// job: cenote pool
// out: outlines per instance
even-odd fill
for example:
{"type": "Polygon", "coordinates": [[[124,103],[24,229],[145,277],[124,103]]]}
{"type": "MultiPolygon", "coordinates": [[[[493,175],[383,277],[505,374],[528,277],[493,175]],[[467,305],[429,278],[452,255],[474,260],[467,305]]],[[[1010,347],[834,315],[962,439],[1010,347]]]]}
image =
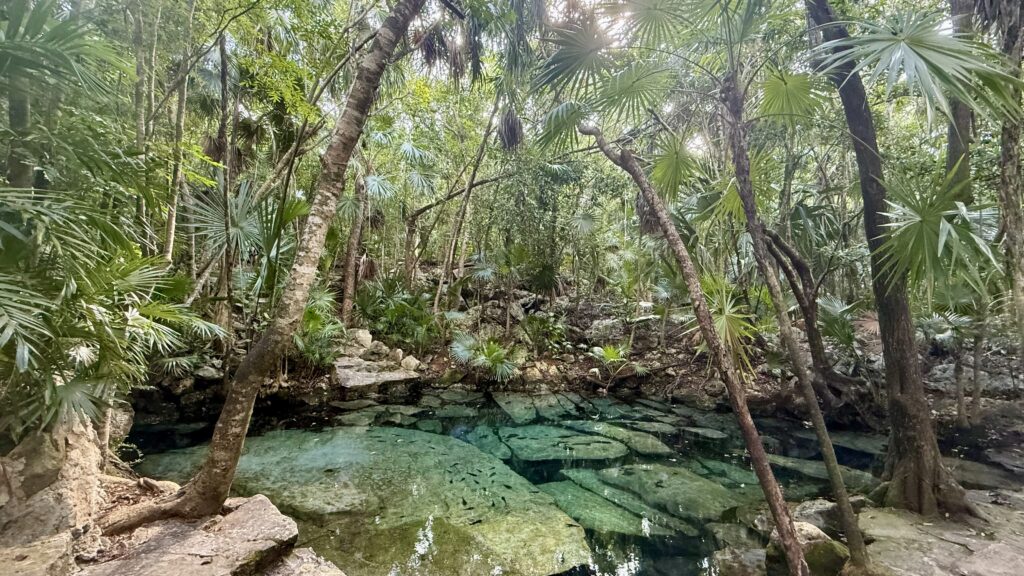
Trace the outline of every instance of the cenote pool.
{"type": "MultiPolygon", "coordinates": [[[[681,576],[714,574],[708,559],[716,548],[762,546],[766,536],[753,528],[762,512],[760,488],[747,462],[732,414],[704,412],[647,398],[629,402],[564,393],[537,396],[448,390],[425,393],[415,405],[385,405],[366,400],[333,403],[340,411],[332,427],[316,430],[279,430],[248,438],[234,486],[239,495],[263,493],[300,524],[300,545],[312,547],[351,576],[440,576],[594,574],[617,576],[681,576]]],[[[758,422],[788,500],[800,500],[826,493],[826,478],[812,433],[796,422],[766,419],[758,422]]],[[[203,446],[148,454],[137,470],[147,476],[184,482],[202,459],[203,446]]],[[[883,449],[884,439],[840,433],[836,445],[845,464],[868,470],[883,449]]],[[[847,482],[854,491],[867,491],[877,483],[870,473],[849,467],[847,482]]]]}

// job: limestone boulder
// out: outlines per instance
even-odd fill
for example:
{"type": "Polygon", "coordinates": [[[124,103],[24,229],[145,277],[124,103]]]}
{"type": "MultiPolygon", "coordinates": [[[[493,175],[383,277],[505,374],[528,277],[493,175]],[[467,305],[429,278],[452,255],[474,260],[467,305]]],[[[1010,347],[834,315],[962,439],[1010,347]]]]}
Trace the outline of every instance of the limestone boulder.
{"type": "Polygon", "coordinates": [[[518,427],[499,427],[499,437],[509,447],[516,458],[526,461],[612,460],[626,456],[629,452],[626,446],[615,440],[606,437],[581,434],[557,427],[541,425],[531,425],[518,427]]]}

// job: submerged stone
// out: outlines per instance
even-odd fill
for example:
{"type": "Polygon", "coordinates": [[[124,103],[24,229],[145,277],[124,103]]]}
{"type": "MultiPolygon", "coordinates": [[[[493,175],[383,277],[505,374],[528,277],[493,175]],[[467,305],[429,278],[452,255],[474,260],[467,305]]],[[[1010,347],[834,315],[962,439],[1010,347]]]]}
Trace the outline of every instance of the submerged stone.
{"type": "Polygon", "coordinates": [[[720,442],[728,439],[729,435],[718,430],[708,428],[696,427],[682,427],[681,430],[684,437],[692,441],[709,442],[720,442]]]}
{"type": "Polygon", "coordinates": [[[429,394],[424,394],[419,401],[419,405],[428,408],[438,408],[442,406],[444,402],[441,398],[435,395],[429,394]]]}
{"type": "Polygon", "coordinates": [[[382,411],[382,407],[378,406],[374,406],[353,412],[334,417],[333,420],[340,424],[348,426],[367,426],[371,425],[382,411]]]}
{"type": "Polygon", "coordinates": [[[519,427],[499,427],[499,435],[518,459],[528,461],[563,460],[609,460],[622,457],[628,454],[628,449],[622,443],[609,438],[579,434],[562,428],[542,425],[532,425],[519,427]]]}
{"type": "Polygon", "coordinates": [[[630,465],[601,470],[598,474],[603,481],[614,486],[629,490],[637,494],[648,504],[684,518],[705,521],[719,519],[724,511],[741,503],[737,495],[720,485],[683,468],[673,467],[660,464],[630,465]]]}
{"type": "Polygon", "coordinates": [[[461,389],[446,389],[440,393],[439,397],[446,402],[461,403],[471,403],[479,401],[483,398],[483,394],[479,392],[463,390],[461,389]]]}
{"type": "Polygon", "coordinates": [[[444,406],[435,410],[434,415],[438,418],[474,418],[479,414],[476,408],[469,406],[456,404],[444,406]]]}
{"type": "MultiPolygon", "coordinates": [[[[590,562],[590,553],[582,528],[557,507],[553,500],[495,458],[455,438],[406,429],[384,428],[338,428],[318,432],[280,431],[248,439],[234,484],[239,493],[262,493],[302,521],[303,540],[350,576],[410,575],[467,576],[499,573],[508,576],[544,576],[561,573],[590,562]]],[[[205,447],[148,456],[140,471],[154,477],[186,479],[204,455],[205,447]]]]}
{"type": "Polygon", "coordinates": [[[343,410],[357,410],[377,405],[377,402],[369,399],[356,399],[358,400],[346,401],[333,401],[329,402],[329,405],[343,410]]]}
{"type": "Polygon", "coordinates": [[[512,452],[510,449],[489,426],[480,425],[465,435],[465,440],[479,449],[502,460],[509,460],[512,456],[512,452]]]}
{"type": "Polygon", "coordinates": [[[416,422],[415,427],[421,431],[437,434],[441,434],[443,430],[443,427],[440,421],[433,419],[426,419],[416,422]]]}
{"type": "MultiPolygon", "coordinates": [[[[805,477],[827,482],[829,478],[824,462],[820,461],[791,458],[773,454],[769,454],[768,459],[773,468],[799,474],[805,477]]],[[[845,483],[850,490],[862,493],[868,493],[880,484],[880,480],[869,473],[844,466],[840,466],[842,476],[845,483]]]]}
{"type": "Polygon", "coordinates": [[[601,435],[621,442],[637,453],[644,455],[661,456],[672,454],[673,450],[652,435],[638,431],[624,428],[607,423],[590,421],[564,421],[561,425],[576,430],[601,435]]]}
{"type": "Polygon", "coordinates": [[[590,403],[602,417],[610,419],[631,418],[630,407],[627,405],[609,398],[590,398],[590,403]]]}
{"type": "Polygon", "coordinates": [[[547,420],[556,421],[575,414],[575,407],[571,411],[567,409],[561,404],[556,396],[552,394],[531,397],[538,415],[547,420]]]}
{"type": "Polygon", "coordinates": [[[692,537],[700,536],[698,529],[679,518],[660,510],[650,507],[636,494],[609,485],[603,482],[596,471],[591,469],[565,469],[560,472],[574,483],[587,490],[642,518],[648,519],[656,525],[692,537]]]}
{"type": "Polygon", "coordinates": [[[508,415],[516,424],[528,424],[537,418],[537,411],[530,396],[523,394],[500,392],[496,392],[492,394],[495,401],[508,415]]]}
{"type": "Polygon", "coordinates": [[[639,517],[604,498],[569,481],[540,484],[538,488],[552,496],[559,507],[586,529],[601,533],[623,534],[633,536],[646,536],[670,535],[674,532],[653,524],[650,520],[639,517]]]}
{"type": "Polygon", "coordinates": [[[678,427],[662,421],[657,421],[653,422],[640,420],[615,420],[610,423],[631,428],[652,434],[669,435],[677,434],[679,431],[678,427]]]}

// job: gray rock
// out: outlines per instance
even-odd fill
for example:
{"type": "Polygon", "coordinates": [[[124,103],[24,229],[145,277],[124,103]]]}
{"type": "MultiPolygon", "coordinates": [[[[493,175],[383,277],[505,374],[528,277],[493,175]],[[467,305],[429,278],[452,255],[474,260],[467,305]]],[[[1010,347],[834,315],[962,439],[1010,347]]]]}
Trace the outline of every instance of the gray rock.
{"type": "Polygon", "coordinates": [[[400,360],[400,365],[402,369],[409,371],[416,371],[421,365],[420,361],[413,356],[410,355],[405,357],[400,360]]]}
{"type": "Polygon", "coordinates": [[[715,569],[714,575],[723,576],[764,576],[766,572],[766,554],[764,549],[758,548],[748,548],[744,549],[726,548],[726,549],[714,551],[711,562],[715,569]]]}
{"type": "Polygon", "coordinates": [[[680,430],[684,438],[692,441],[706,443],[717,443],[725,441],[729,439],[729,435],[721,431],[709,428],[695,427],[682,427],[680,430]]]}
{"type": "MultiPolygon", "coordinates": [[[[556,395],[552,394],[545,394],[547,395],[534,396],[532,400],[537,412],[541,418],[555,422],[569,416],[571,412],[561,403],[556,395]]],[[[571,413],[575,414],[575,407],[572,408],[571,413]]]]}
{"type": "Polygon", "coordinates": [[[433,411],[436,418],[475,418],[478,414],[478,410],[472,406],[458,405],[447,405],[433,411]]]}
{"type": "Polygon", "coordinates": [[[298,535],[298,528],[293,520],[280,513],[266,496],[256,495],[248,499],[229,514],[198,524],[176,520],[168,520],[146,528],[145,541],[124,555],[111,561],[86,567],[81,576],[165,576],[171,574],[186,574],[190,576],[207,576],[244,575],[257,573],[270,566],[290,550],[298,535]]]}
{"type": "Polygon", "coordinates": [[[210,365],[204,365],[194,371],[193,376],[199,379],[213,381],[222,380],[224,376],[223,371],[210,365]]]}
{"type": "MultiPolygon", "coordinates": [[[[803,550],[806,562],[812,576],[838,576],[844,567],[850,555],[845,545],[830,538],[818,528],[805,522],[794,522],[798,542],[803,550]]],[[[768,576],[787,576],[789,572],[777,532],[773,532],[770,543],[766,552],[766,567],[768,576]]]]}
{"type": "Polygon", "coordinates": [[[349,337],[359,346],[363,348],[369,348],[373,341],[372,334],[367,330],[363,329],[349,330],[349,337]]]}
{"type": "Polygon", "coordinates": [[[434,419],[427,419],[423,420],[419,420],[415,425],[416,428],[425,432],[437,434],[441,434],[443,430],[441,422],[434,419]]]}
{"type": "Polygon", "coordinates": [[[420,398],[419,405],[429,408],[438,408],[442,406],[443,402],[441,398],[435,395],[425,394],[420,398]]]}
{"type": "Polygon", "coordinates": [[[6,576],[65,576],[72,573],[75,569],[70,532],[64,532],[57,535],[39,540],[21,546],[5,547],[0,547],[0,564],[6,576]]]}
{"type": "Polygon", "coordinates": [[[358,400],[346,401],[333,401],[329,402],[329,405],[343,410],[358,410],[378,405],[378,402],[368,399],[356,399],[358,400]]]}
{"type": "Polygon", "coordinates": [[[296,548],[265,573],[265,576],[346,576],[334,564],[319,556],[310,548],[296,548]]]}
{"type": "Polygon", "coordinates": [[[373,406],[364,409],[334,417],[333,420],[340,424],[348,426],[368,426],[374,423],[383,410],[380,406],[373,406]]]}
{"type": "Polygon", "coordinates": [[[482,451],[502,460],[509,460],[512,456],[512,451],[495,433],[491,427],[483,425],[479,425],[465,435],[465,440],[482,451]]]}
{"type": "Polygon", "coordinates": [[[608,500],[569,481],[542,484],[537,487],[552,496],[559,507],[586,529],[599,533],[649,537],[671,535],[673,532],[652,523],[614,504],[608,500]]]}
{"type": "Polygon", "coordinates": [[[572,429],[593,434],[598,434],[621,442],[634,451],[642,455],[657,456],[666,456],[674,453],[672,449],[653,436],[644,432],[624,428],[608,423],[577,420],[579,421],[563,421],[562,425],[572,429]]]}
{"type": "MultiPolygon", "coordinates": [[[[398,348],[395,348],[390,351],[388,355],[388,359],[392,362],[397,363],[401,363],[404,358],[404,353],[402,349],[398,348]]],[[[412,368],[413,370],[416,368],[412,368]]]]}
{"type": "MultiPolygon", "coordinates": [[[[806,460],[786,457],[781,455],[769,454],[768,459],[773,468],[798,474],[805,477],[826,482],[828,481],[828,474],[823,462],[814,460],[806,460]]],[[[868,494],[880,484],[880,480],[869,473],[844,466],[840,466],[843,478],[848,488],[852,491],[868,494]]]]}
{"type": "Polygon", "coordinates": [[[636,493],[648,504],[683,518],[704,521],[719,519],[724,511],[739,504],[737,495],[718,484],[702,477],[686,469],[658,464],[631,465],[601,470],[598,476],[606,483],[636,493]]]}
{"type": "Polygon", "coordinates": [[[642,499],[634,493],[606,484],[599,476],[596,470],[581,468],[579,469],[564,469],[560,473],[582,488],[594,493],[641,518],[648,519],[656,525],[691,537],[699,536],[698,529],[679,518],[660,510],[651,507],[644,503],[642,499]]]}
{"type": "Polygon", "coordinates": [[[585,338],[592,344],[598,345],[613,344],[625,339],[626,335],[626,329],[625,324],[621,319],[611,318],[594,320],[589,327],[585,330],[585,338]]]}
{"type": "Polygon", "coordinates": [[[943,463],[960,485],[966,488],[986,490],[993,489],[1008,489],[1012,490],[1019,489],[1024,485],[1024,480],[1002,468],[969,460],[950,457],[943,457],[943,463]]]}
{"type": "Polygon", "coordinates": [[[1024,476],[1024,451],[1018,448],[1008,448],[998,449],[994,448],[985,450],[985,455],[988,460],[1017,475],[1024,476]]]}
{"type": "Polygon", "coordinates": [[[483,399],[483,393],[455,388],[450,388],[440,392],[440,398],[446,402],[461,403],[475,403],[483,399]]]}
{"type": "Polygon", "coordinates": [[[744,525],[736,523],[728,523],[712,522],[705,525],[705,528],[711,532],[714,544],[717,549],[723,549],[727,548],[740,549],[759,548],[764,544],[756,532],[744,525]]]}
{"type": "MultiPolygon", "coordinates": [[[[407,429],[387,428],[341,428],[315,432],[283,430],[246,440],[246,452],[241,459],[234,487],[240,493],[265,493],[302,522],[305,541],[330,538],[331,546],[318,550],[350,576],[381,576],[396,566],[432,576],[472,576],[493,573],[499,566],[504,574],[539,576],[561,573],[588,563],[591,555],[582,528],[555,505],[553,500],[494,457],[454,438],[407,429]]],[[[184,478],[201,462],[205,449],[192,449],[149,456],[140,471],[150,476],[184,478]]]]}
{"type": "Polygon", "coordinates": [[[382,390],[382,386],[389,386],[407,384],[415,381],[420,377],[417,373],[402,369],[393,369],[388,365],[384,363],[369,361],[360,358],[342,357],[335,361],[333,378],[337,384],[345,390],[345,397],[366,397],[380,394],[387,395],[386,390],[382,390]]]}
{"type": "Polygon", "coordinates": [[[609,460],[625,456],[628,452],[627,446],[609,438],[579,434],[562,428],[540,425],[499,428],[499,436],[511,449],[517,459],[529,461],[568,460],[609,460]]]}
{"type": "Polygon", "coordinates": [[[678,434],[679,429],[671,424],[659,421],[652,422],[639,420],[616,420],[611,422],[617,425],[624,426],[652,434],[669,436],[678,434]]]}
{"type": "Polygon", "coordinates": [[[119,403],[109,409],[108,442],[108,446],[112,449],[117,449],[127,437],[133,424],[135,412],[130,403],[119,403]]]}
{"type": "Polygon", "coordinates": [[[360,356],[361,359],[372,361],[380,361],[388,358],[390,351],[388,347],[381,341],[373,341],[370,345],[360,356]]]}
{"type": "Polygon", "coordinates": [[[492,395],[495,401],[509,416],[516,424],[526,424],[533,421],[537,418],[537,411],[532,399],[530,396],[523,394],[503,392],[494,392],[492,395]]]}

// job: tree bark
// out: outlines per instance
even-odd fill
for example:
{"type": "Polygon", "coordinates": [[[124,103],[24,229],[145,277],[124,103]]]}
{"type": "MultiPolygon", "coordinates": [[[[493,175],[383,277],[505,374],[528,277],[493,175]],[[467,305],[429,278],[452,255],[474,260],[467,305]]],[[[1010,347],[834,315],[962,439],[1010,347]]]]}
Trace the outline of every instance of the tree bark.
{"type": "Polygon", "coordinates": [[[499,99],[496,95],[485,131],[479,144],[471,173],[463,192],[463,199],[452,232],[450,242],[445,254],[445,259],[442,267],[438,285],[433,304],[433,313],[438,314],[441,296],[444,290],[444,286],[452,267],[456,248],[466,216],[471,195],[479,168],[486,150],[486,145],[492,130],[499,105],[499,99]]]}
{"type": "MultiPolygon", "coordinates": [[[[954,187],[963,184],[957,199],[969,204],[973,202],[973,195],[971,189],[971,144],[973,120],[973,111],[967,104],[955,98],[951,98],[949,102],[952,114],[948,128],[946,167],[947,172],[956,171],[951,183],[954,187]]],[[[973,30],[972,18],[974,10],[974,0],[949,0],[953,33],[959,35],[969,35],[973,30]]]]}
{"type": "Polygon", "coordinates": [[[662,200],[630,151],[621,147],[616,153],[597,128],[580,125],[579,132],[595,138],[598,147],[609,160],[628,173],[655,215],[662,233],[687,284],[691,302],[700,330],[714,363],[728,390],[730,400],[754,468],[774,519],[792,576],[808,576],[809,572],[796,536],[792,519],[779,486],[773,475],[763,446],[747,406],[744,385],[714,326],[714,321],[700,285],[700,278],[691,257],[662,200]]]}
{"type": "MultiPolygon", "coordinates": [[[[890,440],[885,474],[889,481],[885,505],[905,508],[927,515],[937,513],[940,508],[950,513],[974,512],[963,491],[942,464],[925,394],[907,294],[906,275],[891,275],[885,270],[883,247],[888,219],[883,169],[872,115],[863,82],[850,63],[834,71],[829,77],[839,92],[857,163],[863,204],[865,233],[871,256],[872,285],[883,347],[890,428],[890,440]]],[[[821,30],[824,38],[830,41],[850,37],[844,25],[838,24],[828,0],[805,0],[808,13],[821,30]]]]}
{"type": "MultiPolygon", "coordinates": [[[[185,81],[181,82],[177,90],[177,98],[174,122],[173,160],[164,241],[163,258],[168,262],[172,261],[176,228],[178,201],[185,184],[182,167],[183,157],[183,143],[188,82],[187,76],[185,81]]],[[[195,0],[188,0],[187,21],[185,33],[185,41],[186,53],[191,43],[195,6],[195,0]]],[[[182,61],[179,65],[179,74],[187,74],[188,61],[186,55],[182,54],[182,61]]],[[[140,126],[144,129],[146,119],[142,118],[140,126]]]]}
{"type": "Polygon", "coordinates": [[[358,259],[359,245],[368,205],[367,193],[363,178],[359,177],[355,183],[355,190],[356,210],[347,240],[343,276],[343,295],[341,307],[341,316],[343,324],[347,327],[351,324],[357,276],[357,268],[356,263],[358,259]]]}
{"type": "Polygon", "coordinates": [[[963,364],[962,351],[958,349],[954,355],[954,364],[953,377],[956,391],[957,407],[957,413],[956,424],[958,428],[965,429],[969,427],[969,422],[966,403],[964,379],[964,368],[963,364]]]}
{"type": "Polygon", "coordinates": [[[322,170],[306,223],[300,237],[287,288],[283,293],[272,322],[260,339],[243,359],[235,374],[219,418],[203,465],[194,478],[177,494],[167,499],[126,509],[101,519],[100,524],[106,534],[120,532],[153,520],[174,515],[199,517],[219,512],[232,484],[257,394],[265,379],[275,373],[303,314],[310,289],[316,278],[318,265],[329,226],[334,216],[351,156],[361,134],[370,109],[375,100],[381,77],[399,41],[422,8],[424,0],[399,0],[379,29],[369,51],[360,63],[342,114],[337,123],[322,161],[322,170]]]}
{"type": "Polygon", "coordinates": [[[982,365],[987,336],[987,322],[983,319],[977,329],[977,332],[974,337],[973,348],[973,365],[972,369],[973,385],[973,390],[970,417],[971,421],[976,421],[980,413],[982,393],[984,388],[982,365]]]}
{"type": "Polygon", "coordinates": [[[738,192],[741,199],[757,267],[767,286],[779,329],[779,336],[787,351],[820,446],[823,459],[837,505],[841,524],[846,536],[851,556],[850,560],[854,566],[864,568],[868,563],[867,551],[845,484],[817,397],[809,370],[791,325],[777,271],[769,257],[764,227],[757,212],[751,173],[746,126],[743,119],[744,99],[736,72],[732,72],[725,78],[722,88],[727,128],[738,192]]]}

